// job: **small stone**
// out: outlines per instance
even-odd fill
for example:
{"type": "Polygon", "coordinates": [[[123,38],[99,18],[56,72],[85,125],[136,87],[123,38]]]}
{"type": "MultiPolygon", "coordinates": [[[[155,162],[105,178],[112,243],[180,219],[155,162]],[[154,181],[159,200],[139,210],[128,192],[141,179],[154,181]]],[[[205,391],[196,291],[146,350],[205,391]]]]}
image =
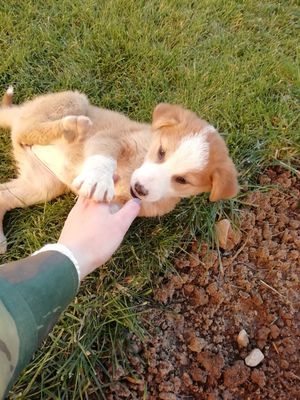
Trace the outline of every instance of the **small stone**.
{"type": "Polygon", "coordinates": [[[220,247],[225,250],[229,250],[233,249],[234,246],[240,242],[241,236],[240,232],[232,230],[231,222],[227,219],[223,219],[219,221],[215,224],[216,235],[218,240],[218,242],[220,247]]]}
{"type": "Polygon", "coordinates": [[[245,362],[247,366],[251,367],[255,367],[263,361],[264,357],[264,356],[260,349],[256,348],[255,349],[251,351],[249,355],[245,358],[245,362]]]}
{"type": "Polygon", "coordinates": [[[247,347],[249,343],[249,338],[247,333],[243,328],[239,333],[237,337],[237,342],[240,347],[247,347]]]}

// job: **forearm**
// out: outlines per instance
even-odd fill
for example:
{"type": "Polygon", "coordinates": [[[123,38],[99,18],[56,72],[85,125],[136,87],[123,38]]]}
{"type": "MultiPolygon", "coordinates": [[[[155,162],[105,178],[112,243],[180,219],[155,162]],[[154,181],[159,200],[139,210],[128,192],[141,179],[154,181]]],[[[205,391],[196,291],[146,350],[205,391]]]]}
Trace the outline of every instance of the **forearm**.
{"type": "Polygon", "coordinates": [[[79,282],[78,274],[72,261],[67,256],[56,251],[46,251],[19,261],[0,266],[0,400],[6,391],[14,382],[23,368],[28,364],[33,354],[59,317],[62,312],[72,300],[76,294],[79,282]]]}

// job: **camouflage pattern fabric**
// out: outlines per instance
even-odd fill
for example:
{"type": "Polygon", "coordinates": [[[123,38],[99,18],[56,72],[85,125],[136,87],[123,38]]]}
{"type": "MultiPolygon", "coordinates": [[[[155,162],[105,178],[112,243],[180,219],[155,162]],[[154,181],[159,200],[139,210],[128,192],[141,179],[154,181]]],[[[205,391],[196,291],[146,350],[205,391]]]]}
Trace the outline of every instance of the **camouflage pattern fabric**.
{"type": "Polygon", "coordinates": [[[46,251],[22,260],[0,266],[0,399],[4,398],[8,391],[19,375],[21,371],[30,361],[34,352],[41,343],[57,320],[62,312],[69,304],[75,296],[78,288],[79,280],[75,267],[68,257],[56,251],[46,251]]]}

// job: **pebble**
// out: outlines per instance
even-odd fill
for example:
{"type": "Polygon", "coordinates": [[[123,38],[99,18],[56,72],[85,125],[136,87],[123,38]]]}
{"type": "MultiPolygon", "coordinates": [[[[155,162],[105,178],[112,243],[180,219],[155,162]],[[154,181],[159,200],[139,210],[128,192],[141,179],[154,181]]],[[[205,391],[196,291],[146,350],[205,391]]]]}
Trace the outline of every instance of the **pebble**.
{"type": "Polygon", "coordinates": [[[256,367],[264,358],[264,356],[260,349],[256,348],[255,347],[245,359],[245,362],[247,366],[252,367],[256,367]]]}
{"type": "Polygon", "coordinates": [[[237,342],[240,347],[247,347],[247,346],[249,343],[249,338],[247,333],[243,328],[239,333],[237,337],[237,342]]]}

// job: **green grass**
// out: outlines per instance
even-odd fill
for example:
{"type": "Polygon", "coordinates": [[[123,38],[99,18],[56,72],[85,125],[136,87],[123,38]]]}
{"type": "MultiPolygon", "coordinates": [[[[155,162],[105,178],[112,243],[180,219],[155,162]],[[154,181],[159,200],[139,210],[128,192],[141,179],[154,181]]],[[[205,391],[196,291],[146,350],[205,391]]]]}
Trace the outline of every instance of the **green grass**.
{"type": "MultiPolygon", "coordinates": [[[[154,0],[144,1],[122,0],[59,0],[8,0],[0,2],[0,86],[3,91],[8,84],[15,85],[16,101],[20,102],[36,94],[65,89],[78,89],[86,93],[96,104],[126,113],[134,119],[150,121],[153,108],[160,101],[180,103],[193,110],[219,128],[224,134],[240,173],[241,184],[251,188],[258,173],[267,165],[280,161],[293,170],[299,155],[299,110],[297,100],[299,93],[299,42],[296,32],[299,10],[296,0],[199,0],[154,0]]],[[[109,264],[86,279],[75,301],[66,311],[44,345],[12,391],[11,398],[38,399],[74,399],[105,398],[105,388],[112,372],[106,370],[109,359],[126,367],[126,335],[128,331],[145,334],[136,317],[151,300],[151,293],[157,276],[172,268],[174,257],[194,239],[213,241],[213,223],[221,215],[235,213],[240,205],[239,201],[209,204],[206,196],[184,201],[172,214],[160,219],[138,220],[131,229],[122,247],[109,264]],[[125,277],[133,278],[129,284],[125,277]]],[[[10,243],[8,254],[1,258],[3,262],[23,257],[47,242],[53,242],[57,239],[64,220],[74,201],[73,195],[68,195],[50,203],[12,212],[4,220],[10,243]]],[[[0,175],[2,182],[14,174],[8,133],[0,131],[0,175]]]]}

